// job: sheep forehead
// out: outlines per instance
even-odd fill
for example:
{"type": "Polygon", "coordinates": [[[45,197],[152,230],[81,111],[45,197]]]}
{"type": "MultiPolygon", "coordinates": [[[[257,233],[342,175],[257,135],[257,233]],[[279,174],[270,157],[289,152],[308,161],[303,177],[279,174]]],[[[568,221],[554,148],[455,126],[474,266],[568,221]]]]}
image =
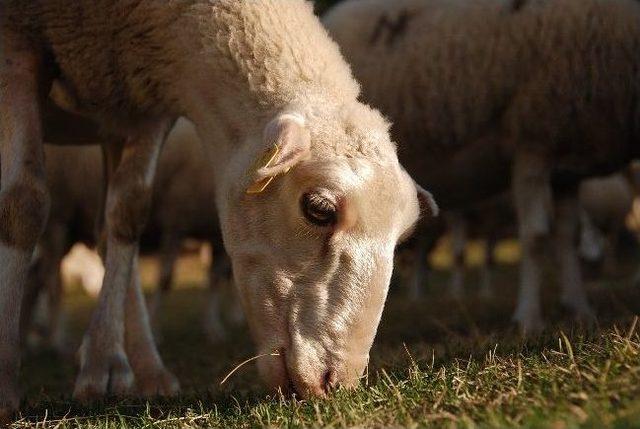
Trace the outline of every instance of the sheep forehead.
{"type": "Polygon", "coordinates": [[[389,132],[390,124],[378,111],[360,103],[352,103],[335,107],[321,108],[308,114],[308,124],[313,144],[313,152],[320,158],[330,156],[341,155],[353,157],[363,157],[384,162],[388,162],[396,159],[396,148],[390,138],[389,132]]]}

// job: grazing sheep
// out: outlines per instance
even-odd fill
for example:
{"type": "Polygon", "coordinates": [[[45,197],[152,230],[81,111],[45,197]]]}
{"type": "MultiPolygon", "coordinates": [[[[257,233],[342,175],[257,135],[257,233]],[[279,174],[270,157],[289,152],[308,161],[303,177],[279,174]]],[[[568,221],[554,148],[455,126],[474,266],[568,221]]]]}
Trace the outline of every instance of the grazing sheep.
{"type": "MultiPolygon", "coordinates": [[[[158,170],[152,197],[152,210],[141,238],[141,245],[143,253],[160,253],[160,275],[158,289],[151,302],[150,313],[153,328],[157,328],[157,312],[171,287],[176,260],[185,239],[191,238],[210,243],[214,255],[208,278],[210,294],[204,326],[206,334],[213,342],[224,338],[225,333],[220,317],[220,281],[229,277],[229,263],[223,247],[214,200],[214,185],[212,172],[201,153],[201,144],[192,124],[180,118],[168,136],[158,164],[158,170]]],[[[32,305],[40,287],[48,294],[48,322],[46,327],[52,346],[61,352],[65,351],[60,302],[62,287],[60,272],[63,258],[78,241],[92,247],[97,244],[95,223],[99,216],[103,177],[102,154],[98,146],[73,147],[45,146],[47,180],[52,202],[48,223],[39,245],[39,256],[32,269],[31,290],[28,290],[22,322],[23,330],[29,326],[32,305]],[[68,169],[67,165],[79,165],[78,169],[68,169]]]]}
{"type": "Polygon", "coordinates": [[[577,183],[584,177],[616,171],[640,154],[640,110],[638,104],[640,89],[640,3],[630,0],[433,1],[413,0],[355,0],[343,2],[325,15],[325,24],[342,49],[363,86],[364,98],[394,120],[393,135],[401,143],[399,158],[422,185],[428,185],[442,207],[455,210],[511,187],[519,223],[519,235],[523,250],[519,302],[514,318],[527,333],[543,327],[539,296],[541,260],[544,256],[544,238],[550,233],[554,197],[557,219],[555,229],[562,262],[561,280],[568,303],[578,317],[592,317],[581,283],[577,253],[573,244],[578,228],[577,183]]]}
{"type": "Polygon", "coordinates": [[[53,79],[61,84],[76,112],[96,121],[106,139],[108,189],[105,206],[106,274],[98,305],[82,345],[75,395],[79,399],[130,392],[135,382],[144,394],[168,394],[176,391],[175,379],[165,369],[152,338],[137,276],[137,242],[148,211],[156,163],[165,136],[177,116],[191,119],[204,143],[216,180],[216,201],[224,239],[252,333],[260,354],[280,350],[277,358],[262,359],[258,366],[267,384],[295,390],[303,396],[322,395],[334,384],[354,385],[364,370],[388,290],[395,243],[409,231],[419,216],[419,197],[426,211],[436,212],[432,198],[417,186],[400,165],[383,116],[358,101],[359,86],[336,47],[313,13],[312,5],[301,0],[279,1],[204,0],[156,2],[52,0],[46,2],[0,1],[0,96],[2,183],[0,198],[0,315],[0,410],[7,412],[17,407],[18,315],[27,266],[46,219],[49,202],[43,171],[41,110],[53,79]]]}

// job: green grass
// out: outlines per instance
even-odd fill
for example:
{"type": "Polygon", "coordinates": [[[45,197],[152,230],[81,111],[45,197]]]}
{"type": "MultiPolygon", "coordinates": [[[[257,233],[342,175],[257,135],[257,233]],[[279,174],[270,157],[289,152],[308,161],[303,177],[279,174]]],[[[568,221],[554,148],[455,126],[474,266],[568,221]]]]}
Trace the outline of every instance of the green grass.
{"type": "MultiPolygon", "coordinates": [[[[561,428],[640,427],[640,326],[634,324],[634,314],[640,314],[640,290],[628,286],[628,272],[616,279],[591,284],[588,292],[599,313],[599,326],[586,330],[575,328],[556,302],[557,292],[550,281],[544,297],[548,329],[543,336],[523,340],[508,322],[515,298],[516,268],[502,267],[496,277],[499,292],[496,300],[482,301],[474,295],[475,276],[468,280],[469,298],[460,304],[446,297],[446,274],[436,273],[433,286],[419,302],[408,302],[402,289],[394,285],[372,354],[368,377],[356,391],[339,391],[329,399],[300,402],[266,393],[258,386],[255,368],[248,366],[240,371],[222,388],[217,384],[230,369],[253,353],[246,329],[233,327],[233,340],[221,345],[208,345],[200,329],[200,318],[205,291],[187,285],[174,293],[164,312],[162,356],[181,381],[184,394],[176,399],[146,402],[133,399],[115,400],[85,406],[72,402],[69,394],[76,371],[73,359],[61,359],[45,349],[27,354],[23,364],[23,376],[27,399],[15,426],[103,428],[114,427],[309,427],[520,427],[561,428]]],[[[78,342],[93,303],[76,293],[68,299],[73,340],[78,342]]]]}

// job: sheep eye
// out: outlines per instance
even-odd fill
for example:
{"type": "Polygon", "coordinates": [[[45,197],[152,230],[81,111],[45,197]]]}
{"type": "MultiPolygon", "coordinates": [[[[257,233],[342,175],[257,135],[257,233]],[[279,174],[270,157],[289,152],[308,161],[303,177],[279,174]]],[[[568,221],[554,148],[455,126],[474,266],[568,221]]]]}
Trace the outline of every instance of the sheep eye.
{"type": "Polygon", "coordinates": [[[301,199],[301,209],[306,219],[313,224],[322,227],[333,225],[337,222],[337,210],[335,202],[328,196],[321,193],[305,193],[301,199]]]}

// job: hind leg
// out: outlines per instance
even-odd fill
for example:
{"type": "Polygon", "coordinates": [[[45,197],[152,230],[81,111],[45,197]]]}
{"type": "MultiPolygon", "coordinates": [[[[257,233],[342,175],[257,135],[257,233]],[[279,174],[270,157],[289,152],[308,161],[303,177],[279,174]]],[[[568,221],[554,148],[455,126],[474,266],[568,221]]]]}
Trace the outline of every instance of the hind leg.
{"type": "Polygon", "coordinates": [[[65,345],[64,338],[63,313],[61,305],[61,300],[63,291],[60,266],[66,251],[67,232],[65,227],[59,223],[50,222],[38,244],[38,256],[30,267],[29,279],[23,301],[21,328],[23,341],[30,329],[42,334],[45,344],[52,347],[61,355],[68,355],[69,351],[65,345]],[[45,318],[40,317],[34,313],[35,305],[41,296],[46,298],[47,305],[42,308],[45,318]]]}
{"type": "Polygon", "coordinates": [[[18,36],[3,29],[0,35],[0,51],[3,55],[0,64],[0,140],[1,177],[0,206],[0,421],[18,407],[19,399],[17,380],[19,367],[20,341],[19,323],[21,303],[29,266],[36,243],[42,233],[49,210],[49,196],[45,181],[41,123],[42,94],[47,92],[48,82],[40,54],[18,36]]]}
{"type": "Polygon", "coordinates": [[[580,214],[579,201],[575,192],[561,194],[556,201],[556,252],[560,270],[561,302],[572,311],[577,319],[583,321],[593,321],[595,317],[587,298],[584,288],[578,252],[579,221],[580,214]]]}
{"type": "Polygon", "coordinates": [[[131,282],[127,292],[126,309],[126,353],[135,375],[137,391],[140,395],[147,397],[161,395],[165,396],[176,394],[179,390],[179,384],[176,378],[165,367],[156,347],[141,287],[138,266],[138,255],[136,254],[134,260],[131,282]]]}
{"type": "Polygon", "coordinates": [[[160,318],[159,314],[162,308],[167,295],[170,291],[173,283],[173,275],[176,262],[180,252],[182,241],[181,236],[171,232],[168,228],[163,230],[162,242],[160,252],[160,275],[158,288],[151,299],[149,307],[149,315],[154,336],[158,342],[161,338],[160,325],[160,318]]]}
{"type": "Polygon", "coordinates": [[[209,341],[213,343],[222,341],[226,338],[227,334],[223,324],[221,310],[222,289],[229,276],[229,262],[220,238],[211,240],[212,256],[208,276],[209,293],[208,302],[203,321],[203,325],[205,333],[209,341]]]}
{"type": "Polygon", "coordinates": [[[485,248],[485,260],[481,269],[480,292],[480,296],[485,299],[489,299],[494,296],[493,275],[496,266],[495,261],[495,251],[497,240],[494,234],[489,234],[486,241],[485,248]]]}
{"type": "Polygon", "coordinates": [[[64,291],[61,269],[62,261],[69,248],[67,241],[68,230],[62,224],[53,226],[48,238],[49,241],[44,268],[45,291],[47,292],[47,330],[48,336],[47,341],[49,346],[54,348],[60,356],[67,356],[71,354],[70,348],[66,338],[66,315],[62,303],[64,291]]]}

